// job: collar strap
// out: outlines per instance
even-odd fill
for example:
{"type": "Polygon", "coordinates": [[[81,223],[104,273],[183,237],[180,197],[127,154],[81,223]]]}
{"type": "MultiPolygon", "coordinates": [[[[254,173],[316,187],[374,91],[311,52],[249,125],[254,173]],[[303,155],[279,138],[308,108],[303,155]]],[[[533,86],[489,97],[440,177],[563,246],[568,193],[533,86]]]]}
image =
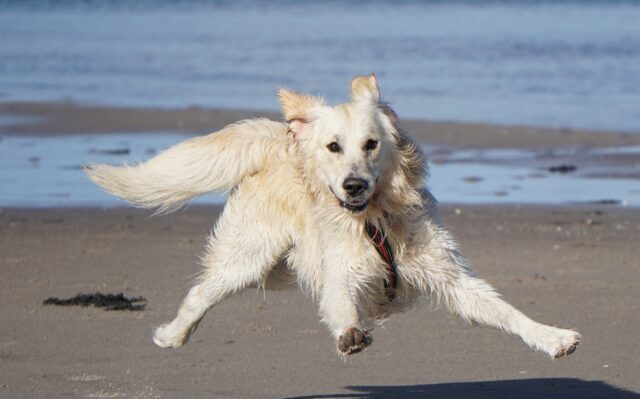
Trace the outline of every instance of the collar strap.
{"type": "Polygon", "coordinates": [[[386,264],[387,277],[384,281],[385,294],[390,302],[395,298],[395,291],[397,287],[397,270],[393,255],[388,241],[385,235],[373,224],[366,220],[365,227],[368,235],[372,241],[375,249],[385,262],[386,264]]]}

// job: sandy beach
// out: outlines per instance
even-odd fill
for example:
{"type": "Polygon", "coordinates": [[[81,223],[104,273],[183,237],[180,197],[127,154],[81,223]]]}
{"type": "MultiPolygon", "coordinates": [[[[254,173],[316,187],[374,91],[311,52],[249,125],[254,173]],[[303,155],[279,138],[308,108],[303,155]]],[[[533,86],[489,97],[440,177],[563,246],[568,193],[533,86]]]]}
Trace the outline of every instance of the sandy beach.
{"type": "Polygon", "coordinates": [[[640,399],[640,158],[640,1],[389,1],[324,2],[277,0],[262,2],[147,0],[128,1],[0,1],[0,303],[0,399],[114,398],[167,399],[232,398],[322,399],[335,398],[392,399],[640,399]],[[373,73],[377,76],[382,99],[397,112],[402,128],[412,134],[428,160],[428,188],[442,204],[443,219],[472,265],[505,299],[539,322],[580,331],[584,340],[572,356],[555,360],[529,349],[519,338],[492,329],[470,326],[426,300],[372,332],[374,343],[362,353],[342,360],[318,313],[318,305],[297,287],[281,283],[267,291],[249,288],[212,309],[186,347],[166,351],[152,344],[152,329],[170,320],[200,271],[199,258],[224,205],[227,193],[211,193],[196,198],[175,214],[152,217],[153,210],[138,210],[101,190],[85,177],[85,167],[94,164],[131,164],[144,161],[185,140],[211,133],[243,119],[264,117],[279,121],[278,87],[320,96],[330,105],[349,101],[352,77],[373,73]],[[53,306],[79,294],[84,298],[138,298],[131,310],[73,306],[53,306]]]}
{"type": "Polygon", "coordinates": [[[512,303],[541,322],[581,329],[585,343],[568,359],[552,360],[525,347],[518,339],[490,329],[472,327],[427,303],[392,319],[374,332],[375,343],[365,352],[342,362],[319,319],[315,305],[296,288],[274,291],[249,290],[221,304],[209,313],[189,344],[177,350],[160,350],[151,342],[151,328],[171,318],[198,268],[197,258],[219,210],[214,207],[193,207],[174,215],[148,218],[148,212],[125,208],[107,209],[4,209],[0,215],[0,263],[2,267],[0,325],[0,397],[171,398],[426,398],[639,398],[637,338],[640,284],[638,274],[640,216],[636,210],[567,207],[555,208],[474,206],[444,207],[444,218],[478,271],[512,303]],[[119,312],[88,308],[61,308],[41,305],[48,296],[67,297],[96,291],[146,297],[147,309],[140,312],[119,312]]]}
{"type": "MultiPolygon", "coordinates": [[[[640,301],[640,276],[638,272],[640,215],[637,209],[606,205],[526,206],[464,205],[444,204],[444,218],[477,270],[512,303],[540,322],[581,330],[585,343],[568,359],[553,360],[530,350],[518,339],[490,329],[471,327],[443,311],[434,309],[428,302],[392,319],[374,332],[375,343],[365,352],[342,362],[319,319],[316,305],[295,287],[273,291],[248,290],[211,310],[188,346],[175,350],[160,350],[150,341],[152,328],[172,318],[198,269],[198,257],[220,210],[218,206],[193,206],[174,215],[149,218],[151,212],[125,208],[4,208],[0,210],[0,300],[0,398],[119,398],[514,398],[640,398],[640,362],[636,347],[640,301]],[[108,311],[92,308],[42,306],[42,301],[52,296],[63,298],[96,291],[146,297],[148,303],[144,312],[108,311]]],[[[0,106],[0,115],[20,118],[20,123],[5,123],[0,129],[3,137],[162,131],[179,130],[201,135],[248,116],[280,117],[269,113],[194,108],[173,110],[91,107],[62,103],[5,103],[0,106]]],[[[468,124],[409,121],[405,124],[423,144],[459,148],[602,148],[640,145],[640,135],[468,124]]],[[[629,156],[609,159],[631,170],[638,160],[629,156]]]]}

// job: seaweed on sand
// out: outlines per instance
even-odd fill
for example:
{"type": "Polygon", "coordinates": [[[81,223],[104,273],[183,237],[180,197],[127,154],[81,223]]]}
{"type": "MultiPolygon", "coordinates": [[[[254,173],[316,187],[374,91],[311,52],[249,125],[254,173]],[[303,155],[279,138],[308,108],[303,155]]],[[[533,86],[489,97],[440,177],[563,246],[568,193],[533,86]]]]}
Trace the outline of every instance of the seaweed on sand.
{"type": "Polygon", "coordinates": [[[99,308],[103,308],[106,310],[120,310],[139,311],[144,310],[146,303],[146,299],[142,297],[126,298],[123,293],[115,294],[103,294],[99,292],[91,294],[79,294],[74,297],[66,299],[61,299],[53,297],[47,299],[43,301],[43,305],[70,306],[78,306],[87,307],[92,305],[99,308]]]}

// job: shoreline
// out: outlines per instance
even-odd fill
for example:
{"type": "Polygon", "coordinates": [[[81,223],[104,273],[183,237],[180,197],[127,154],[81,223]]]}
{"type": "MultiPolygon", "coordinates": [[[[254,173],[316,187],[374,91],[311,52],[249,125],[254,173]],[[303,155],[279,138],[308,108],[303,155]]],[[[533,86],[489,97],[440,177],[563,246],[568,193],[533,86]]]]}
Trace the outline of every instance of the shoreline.
{"type": "MultiPolygon", "coordinates": [[[[71,102],[0,102],[0,117],[19,117],[15,124],[10,122],[0,125],[0,135],[46,136],[84,134],[157,132],[162,131],[183,132],[201,135],[217,131],[227,125],[243,119],[264,117],[276,120],[282,120],[280,113],[265,111],[193,107],[178,109],[123,107],[83,105],[71,102]]],[[[409,119],[404,121],[401,116],[401,125],[422,144],[454,147],[464,149],[476,148],[481,149],[493,148],[540,149],[555,147],[584,147],[601,148],[627,146],[640,146],[640,134],[605,131],[592,131],[577,129],[495,125],[482,123],[444,122],[409,119]]]]}
{"type": "MultiPolygon", "coordinates": [[[[640,207],[640,134],[614,133],[593,133],[582,131],[416,121],[400,122],[423,148],[430,165],[429,187],[437,198],[446,203],[530,204],[581,205],[605,201],[624,206],[640,207]]],[[[263,117],[280,120],[279,114],[257,111],[192,108],[173,110],[81,106],[69,103],[0,103],[0,168],[11,173],[0,175],[0,182],[5,188],[0,199],[0,205],[41,204],[46,206],[118,205],[115,200],[89,183],[81,172],[84,164],[96,162],[116,164],[146,159],[164,149],[191,136],[207,134],[244,118],[263,117]]]]}

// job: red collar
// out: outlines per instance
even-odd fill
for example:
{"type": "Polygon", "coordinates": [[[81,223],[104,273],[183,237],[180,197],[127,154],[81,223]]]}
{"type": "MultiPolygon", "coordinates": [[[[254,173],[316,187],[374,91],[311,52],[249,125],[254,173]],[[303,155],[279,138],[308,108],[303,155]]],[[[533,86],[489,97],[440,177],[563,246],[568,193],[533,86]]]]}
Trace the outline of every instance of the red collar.
{"type": "Polygon", "coordinates": [[[397,287],[397,270],[393,254],[385,234],[373,224],[366,221],[365,226],[368,235],[371,239],[375,249],[385,262],[386,264],[387,277],[384,281],[385,294],[390,302],[395,298],[395,291],[397,287]]]}

